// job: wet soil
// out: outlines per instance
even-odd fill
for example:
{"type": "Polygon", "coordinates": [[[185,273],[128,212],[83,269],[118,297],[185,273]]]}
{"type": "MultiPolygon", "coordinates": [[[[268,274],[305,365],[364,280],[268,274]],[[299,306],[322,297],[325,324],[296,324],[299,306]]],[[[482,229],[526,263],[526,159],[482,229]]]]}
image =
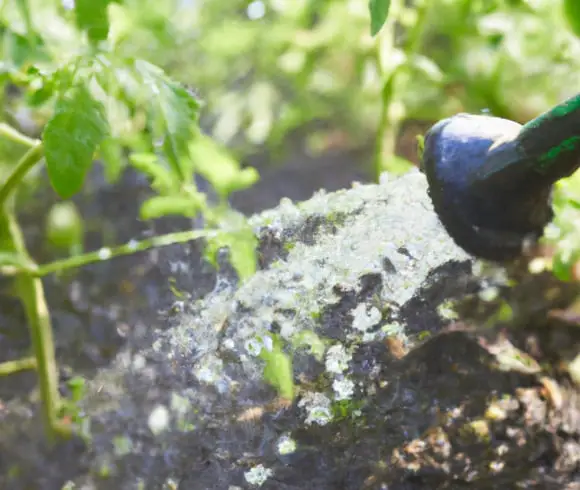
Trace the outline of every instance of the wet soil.
{"type": "MultiPolygon", "coordinates": [[[[373,343],[357,354],[360,376],[368,376],[369,363],[378,367],[375,394],[359,399],[363,416],[356,423],[345,418],[323,427],[293,428],[300,450],[284,458],[273,455],[264,457],[277,476],[263,484],[263,489],[353,489],[426,490],[443,489],[580,488],[580,392],[563,366],[579,350],[580,332],[574,315],[555,316],[549,312],[568,309],[579,292],[575,285],[558,283],[550,275],[532,276],[520,268],[511,272],[518,278],[518,286],[501,290],[500,298],[511,305],[514,315],[507,321],[499,319],[486,329],[481,329],[501,304],[481,300],[465,266],[457,263],[443,278],[434,278],[422,304],[408,305],[404,315],[416,334],[427,331],[432,335],[409,352],[397,352],[391,344],[373,343]],[[463,323],[442,327],[431,311],[447,287],[470,294],[459,310],[463,323]],[[540,365],[542,370],[506,369],[498,355],[507,344],[517,347],[540,365]]],[[[47,277],[44,285],[53,317],[64,394],[66,381],[73,373],[92,377],[99,367],[106,366],[126,342],[146,343],[149,337],[132,334],[139,329],[170,327],[165,314],[176,299],[172,288],[187,292],[190,300],[201,297],[215,287],[215,272],[202,258],[200,243],[169,247],[86,267],[69,277],[47,277]]],[[[180,230],[196,225],[188,220],[161,220],[152,224],[136,221],[140,202],[148,195],[148,184],[139,176],[128,171],[117,185],[107,185],[96,170],[86,191],[76,199],[88,223],[87,248],[92,249],[158,233],[180,230]]],[[[3,449],[0,455],[0,483],[15,462],[42,461],[11,480],[11,489],[59,489],[66,480],[83,473],[92,454],[77,440],[48,451],[22,432],[22,445],[3,449]]],[[[182,450],[170,456],[181,489],[227,488],[231,484],[243,485],[242,474],[228,475],[231,464],[214,451],[216,444],[205,432],[203,439],[181,435],[176,446],[182,450]]],[[[303,198],[315,187],[337,188],[359,178],[347,157],[345,165],[315,175],[299,166],[294,185],[286,169],[281,178],[274,173],[264,178],[263,201],[259,189],[234,197],[238,207],[249,213],[274,204],[281,197],[303,198]],[[268,184],[279,177],[277,188],[268,184]],[[313,176],[329,178],[320,183],[313,176]]],[[[28,343],[22,310],[5,285],[0,297],[0,361],[16,358],[26,352],[28,343]]],[[[293,425],[294,408],[265,410],[258,418],[239,424],[224,414],[224,428],[214,430],[216,440],[229,430],[255,433],[256,439],[269,438],[293,425]]],[[[55,197],[47,187],[38,193],[22,217],[26,236],[35,257],[48,260],[52,253],[42,247],[42,214],[55,197]]],[[[35,385],[34,374],[24,373],[0,380],[0,419],[10,420],[11,415],[2,411],[2,405],[17,397],[27,399],[35,385]]],[[[151,461],[152,477],[148,488],[163,488],[163,454],[158,465],[151,461]]],[[[139,465],[127,458],[125,466],[139,465]]],[[[116,488],[111,480],[103,488],[116,488]]]]}

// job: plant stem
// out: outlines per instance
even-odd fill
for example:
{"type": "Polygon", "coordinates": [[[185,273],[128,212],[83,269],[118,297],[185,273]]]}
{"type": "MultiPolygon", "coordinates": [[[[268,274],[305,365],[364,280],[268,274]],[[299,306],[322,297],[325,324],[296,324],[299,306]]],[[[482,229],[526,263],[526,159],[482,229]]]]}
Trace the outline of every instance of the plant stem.
{"type": "Polygon", "coordinates": [[[409,64],[420,48],[432,3],[430,0],[424,0],[417,8],[417,20],[408,33],[408,39],[404,46],[404,51],[407,59],[404,64],[398,66],[388,75],[382,73],[381,62],[381,48],[393,51],[395,44],[395,25],[396,15],[403,6],[400,2],[393,1],[391,5],[391,15],[388,24],[387,34],[390,36],[388,45],[378,45],[376,51],[376,60],[379,71],[384,79],[382,93],[382,104],[377,133],[377,137],[375,149],[375,159],[373,168],[377,182],[383,169],[383,161],[385,156],[393,156],[395,152],[396,140],[402,121],[401,116],[395,117],[389,115],[391,105],[397,94],[399,84],[398,79],[403,71],[407,69],[409,64]]]}
{"type": "MultiPolygon", "coordinates": [[[[52,329],[50,316],[46,302],[41,278],[27,274],[21,274],[15,278],[19,297],[23,304],[31,337],[32,346],[37,365],[40,392],[42,403],[41,409],[47,438],[52,443],[58,435],[64,435],[63,427],[59,424],[58,413],[60,406],[60,398],[58,390],[58,380],[52,329]]],[[[32,263],[27,251],[22,233],[13,211],[7,205],[0,209],[0,243],[2,250],[16,253],[26,261],[32,263]]]]}
{"type": "Polygon", "coordinates": [[[56,364],[51,320],[43,289],[42,279],[30,276],[21,275],[16,280],[21,299],[24,305],[31,336],[33,350],[37,363],[37,372],[42,403],[41,409],[43,417],[47,439],[52,443],[60,432],[58,415],[61,405],[60,396],[58,390],[58,369],[56,364]]]}
{"type": "Polygon", "coordinates": [[[32,357],[29,357],[16,360],[0,363],[0,376],[4,376],[12,374],[24,370],[35,369],[37,366],[36,358],[32,357]]]}
{"type": "Polygon", "coordinates": [[[18,162],[12,172],[4,183],[0,188],[0,208],[5,207],[7,200],[21,183],[24,177],[43,157],[43,145],[41,142],[37,142],[18,162]]]}
{"type": "MultiPolygon", "coordinates": [[[[69,431],[59,422],[58,415],[61,404],[58,388],[58,371],[56,362],[51,321],[41,279],[29,274],[20,274],[15,278],[19,297],[24,307],[34,355],[34,362],[38,375],[40,395],[42,402],[41,409],[47,440],[53,443],[58,435],[68,435],[69,431]]],[[[28,138],[6,124],[0,124],[0,134],[15,142],[31,147],[18,162],[0,189],[0,249],[17,255],[23,262],[31,264],[31,268],[35,268],[35,264],[29,256],[22,233],[13,209],[14,202],[11,198],[25,176],[43,158],[43,147],[42,142],[28,138]]],[[[1,365],[5,373],[30,365],[30,358],[1,365]]]]}
{"type": "Polygon", "coordinates": [[[383,169],[383,164],[384,156],[392,154],[394,150],[394,132],[389,130],[390,123],[389,112],[394,93],[395,84],[397,72],[400,67],[395,67],[391,73],[385,73],[383,66],[383,57],[385,52],[393,52],[395,45],[395,20],[402,6],[399,0],[393,0],[390,6],[390,14],[383,31],[383,36],[387,36],[386,40],[378,40],[374,54],[375,62],[379,73],[383,81],[381,93],[381,107],[375,144],[373,168],[375,181],[378,181],[383,169]],[[388,136],[389,141],[385,141],[388,136]]]}
{"type": "Polygon", "coordinates": [[[13,142],[24,145],[24,146],[33,147],[39,144],[41,140],[34,139],[27,136],[23,134],[8,124],[4,123],[0,123],[0,136],[1,136],[13,142]]]}
{"type": "Polygon", "coordinates": [[[40,265],[37,269],[14,269],[16,273],[27,273],[33,276],[40,277],[56,272],[60,272],[72,268],[76,268],[93,263],[111,259],[112,258],[132,254],[136,252],[147,250],[151,248],[192,241],[202,237],[211,237],[215,236],[220,232],[217,230],[191,230],[189,231],[177,232],[153,237],[139,241],[134,240],[122,245],[110,248],[106,247],[99,250],[78,255],[55,261],[44,265],[40,265]]]}

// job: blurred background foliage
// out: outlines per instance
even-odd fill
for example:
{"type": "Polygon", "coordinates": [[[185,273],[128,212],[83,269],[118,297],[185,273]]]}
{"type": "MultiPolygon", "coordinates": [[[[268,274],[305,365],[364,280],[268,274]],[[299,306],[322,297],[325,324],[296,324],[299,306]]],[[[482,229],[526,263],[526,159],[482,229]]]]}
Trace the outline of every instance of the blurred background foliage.
{"type": "MultiPolygon", "coordinates": [[[[401,173],[417,162],[415,137],[437,120],[461,111],[486,113],[523,122],[578,91],[577,76],[580,60],[580,41],[574,33],[578,25],[574,2],[547,0],[392,0],[387,23],[376,38],[370,36],[368,0],[106,0],[93,0],[107,3],[111,26],[106,48],[119,57],[144,59],[165,69],[168,75],[194,89],[204,102],[200,127],[244,164],[256,166],[255,154],[269,154],[258,170],[284,161],[289,146],[300,146],[304,153],[311,156],[358,149],[360,157],[348,163],[349,168],[363,169],[367,179],[375,179],[382,169],[401,173]]],[[[2,67],[5,88],[0,104],[4,119],[30,134],[38,134],[53,109],[42,99],[42,78],[26,81],[23,91],[13,90],[27,65],[32,64],[48,72],[78,55],[82,35],[71,20],[73,0],[5,0],[0,3],[1,46],[4,53],[2,67]],[[29,17],[22,9],[23,2],[29,4],[29,17]]],[[[236,179],[226,180],[232,164],[213,166],[211,162],[228,160],[214,148],[204,168],[222,197],[237,189],[236,179]]],[[[143,131],[138,117],[120,118],[116,135],[120,143],[137,148],[143,131]]],[[[0,161],[12,165],[14,148],[0,140],[0,161]]],[[[240,189],[254,183],[258,178],[252,173],[241,177],[240,189]]],[[[115,165],[126,165],[129,159],[117,158],[115,165]]]]}
{"type": "Polygon", "coordinates": [[[368,0],[280,0],[180,1],[128,0],[121,6],[113,5],[117,41],[129,56],[146,56],[177,78],[195,86],[207,104],[203,121],[214,137],[244,155],[262,144],[276,151],[292,131],[307,128],[306,145],[311,152],[322,151],[333,145],[356,146],[373,143],[378,129],[386,141],[381,167],[394,167],[392,141],[409,122],[430,123],[454,113],[483,111],[524,122],[577,90],[577,71],[580,61],[580,43],[568,28],[562,11],[553,0],[392,0],[388,24],[374,40],[369,33],[368,0]]]}
{"type": "MultiPolygon", "coordinates": [[[[577,90],[577,73],[580,62],[580,42],[569,27],[564,11],[552,0],[392,0],[387,24],[376,38],[370,37],[368,0],[157,0],[124,0],[109,3],[111,25],[110,48],[127,57],[143,58],[164,68],[170,76],[195,88],[205,103],[201,126],[243,160],[264,148],[275,156],[270,161],[281,161],[287,137],[299,131],[307,151],[314,154],[334,148],[373,147],[378,152],[367,161],[370,176],[385,168],[393,170],[405,169],[405,163],[394,156],[397,149],[401,158],[416,160],[414,138],[404,138],[408,131],[418,133],[434,121],[460,111],[483,112],[524,122],[577,90]],[[401,138],[409,143],[400,147],[401,138]]],[[[78,54],[79,33],[69,21],[66,1],[29,0],[31,21],[38,36],[27,37],[26,20],[19,9],[20,1],[3,0],[0,13],[3,29],[4,73],[31,61],[49,68],[78,54]]],[[[11,97],[8,90],[2,102],[2,111],[24,123],[41,125],[50,110],[31,110],[30,100],[11,97]]]]}

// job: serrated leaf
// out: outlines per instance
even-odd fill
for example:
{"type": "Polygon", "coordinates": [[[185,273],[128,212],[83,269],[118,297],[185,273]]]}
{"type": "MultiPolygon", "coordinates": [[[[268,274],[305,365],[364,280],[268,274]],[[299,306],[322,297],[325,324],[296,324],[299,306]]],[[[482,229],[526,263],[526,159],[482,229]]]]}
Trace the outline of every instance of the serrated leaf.
{"type": "Polygon", "coordinates": [[[140,211],[140,217],[144,220],[149,220],[171,215],[179,215],[191,218],[197,215],[205,203],[202,194],[188,196],[155,196],[145,201],[142,205],[140,211]]]}
{"type": "Polygon", "coordinates": [[[195,127],[197,120],[199,105],[197,98],[189,91],[166,76],[162,69],[156,66],[141,60],[136,60],[135,67],[137,72],[140,76],[146,93],[142,94],[148,99],[150,107],[151,124],[155,138],[162,138],[162,147],[173,170],[182,182],[188,179],[181,160],[188,157],[189,144],[194,135],[195,127]]]}
{"type": "Polygon", "coordinates": [[[51,183],[56,192],[64,199],[69,198],[80,190],[84,182],[85,177],[93,161],[93,156],[98,146],[107,134],[108,126],[103,105],[93,98],[85,86],[80,85],[69,91],[58,103],[56,112],[46,125],[43,134],[43,139],[48,172],[51,183]]]}
{"type": "Polygon", "coordinates": [[[390,0],[369,0],[369,8],[371,20],[371,35],[376,36],[383,26],[388,16],[390,5],[390,0]]]}
{"type": "Polygon", "coordinates": [[[112,0],[74,0],[75,9],[76,23],[80,30],[86,31],[90,42],[94,44],[107,39],[109,31],[109,22],[107,10],[109,3],[112,3],[112,0]]]}
{"type": "Polygon", "coordinates": [[[290,356],[283,352],[279,341],[275,337],[272,341],[271,351],[264,346],[260,352],[260,356],[265,362],[264,375],[264,379],[276,389],[280,396],[288,400],[293,400],[294,396],[294,384],[292,360],[290,356]]]}

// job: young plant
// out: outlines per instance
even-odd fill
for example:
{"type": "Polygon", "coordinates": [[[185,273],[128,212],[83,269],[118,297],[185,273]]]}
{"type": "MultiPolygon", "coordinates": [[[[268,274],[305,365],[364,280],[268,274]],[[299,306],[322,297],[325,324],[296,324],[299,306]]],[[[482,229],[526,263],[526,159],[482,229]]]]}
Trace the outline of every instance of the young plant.
{"type": "MultiPolygon", "coordinates": [[[[212,253],[224,245],[231,248],[232,263],[242,281],[254,272],[256,238],[244,219],[228,207],[226,199],[229,192],[251,186],[258,179],[255,171],[241,168],[230,156],[202,135],[197,125],[201,102],[192,92],[167,76],[162,69],[143,60],[121,57],[107,41],[109,31],[107,2],[77,0],[72,12],[77,26],[88,42],[79,44],[79,52],[64,62],[42,65],[21,59],[10,64],[5,80],[26,90],[29,102],[48,109],[50,115],[39,139],[29,138],[7,123],[0,123],[0,136],[27,149],[0,185],[0,274],[13,277],[18,295],[24,307],[31,336],[33,356],[0,364],[0,376],[26,369],[37,369],[43,417],[48,440],[71,434],[76,418],[71,416],[71,405],[60,398],[58,388],[58,367],[55,357],[51,319],[42,284],[43,276],[155,247],[205,238],[212,253]],[[25,183],[30,171],[45,162],[51,185],[62,199],[67,200],[80,191],[96,156],[102,158],[109,181],[118,177],[123,166],[122,149],[135,149],[129,160],[135,168],[150,177],[153,189],[158,193],[141,204],[140,218],[147,220],[169,215],[193,217],[203,213],[211,228],[167,234],[82,254],[82,219],[69,202],[61,203],[47,215],[48,238],[54,245],[69,247],[70,257],[39,265],[29,254],[17,218],[16,195],[25,183]],[[220,200],[216,206],[209,205],[205,195],[195,186],[194,173],[201,173],[218,191],[220,200]],[[61,226],[64,221],[70,224],[72,219],[73,228],[61,226]]],[[[35,32],[27,1],[21,1],[17,4],[27,30],[22,39],[29,49],[28,57],[35,58],[39,51],[50,60],[39,33],[35,32]]]]}

